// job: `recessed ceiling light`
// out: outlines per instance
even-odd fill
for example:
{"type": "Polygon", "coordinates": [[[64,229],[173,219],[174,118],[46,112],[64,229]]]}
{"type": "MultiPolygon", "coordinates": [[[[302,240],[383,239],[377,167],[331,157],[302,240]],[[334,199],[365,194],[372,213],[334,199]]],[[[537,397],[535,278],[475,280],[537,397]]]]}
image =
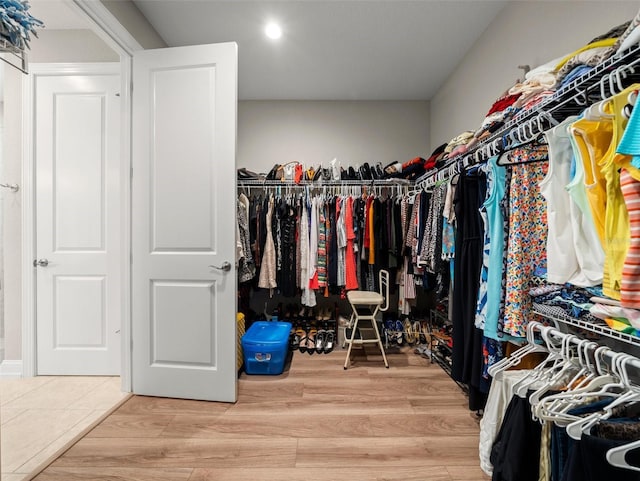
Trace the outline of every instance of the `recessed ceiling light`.
{"type": "Polygon", "coordinates": [[[279,39],[282,35],[282,30],[279,25],[278,25],[274,23],[269,23],[265,28],[265,34],[271,39],[279,39]]]}

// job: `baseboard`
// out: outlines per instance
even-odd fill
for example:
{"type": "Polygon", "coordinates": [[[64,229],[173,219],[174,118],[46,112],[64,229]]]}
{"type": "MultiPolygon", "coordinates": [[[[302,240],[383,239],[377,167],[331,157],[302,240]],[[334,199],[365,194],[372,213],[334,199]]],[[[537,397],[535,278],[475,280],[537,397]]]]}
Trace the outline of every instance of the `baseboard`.
{"type": "Polygon", "coordinates": [[[0,363],[0,378],[13,378],[22,377],[22,360],[5,360],[0,363]]]}

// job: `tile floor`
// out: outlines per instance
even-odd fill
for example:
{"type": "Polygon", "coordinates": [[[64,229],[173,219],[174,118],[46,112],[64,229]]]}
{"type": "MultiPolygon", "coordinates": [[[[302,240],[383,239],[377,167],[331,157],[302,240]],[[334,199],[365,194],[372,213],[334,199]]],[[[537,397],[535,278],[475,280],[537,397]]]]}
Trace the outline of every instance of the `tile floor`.
{"type": "Polygon", "coordinates": [[[1,438],[0,443],[1,477],[2,481],[21,481],[74,437],[128,395],[120,391],[120,377],[86,377],[70,376],[64,377],[42,376],[33,378],[17,379],[0,379],[0,406],[1,438]]]}

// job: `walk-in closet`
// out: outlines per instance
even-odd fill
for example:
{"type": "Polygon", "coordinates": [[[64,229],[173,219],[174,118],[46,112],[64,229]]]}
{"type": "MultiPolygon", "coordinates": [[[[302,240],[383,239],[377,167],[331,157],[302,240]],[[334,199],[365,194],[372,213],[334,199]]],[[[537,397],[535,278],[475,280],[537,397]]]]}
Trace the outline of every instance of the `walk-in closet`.
{"type": "Polygon", "coordinates": [[[640,106],[640,1],[393,0],[340,1],[0,0],[0,423],[2,480],[241,480],[640,481],[640,106]]]}

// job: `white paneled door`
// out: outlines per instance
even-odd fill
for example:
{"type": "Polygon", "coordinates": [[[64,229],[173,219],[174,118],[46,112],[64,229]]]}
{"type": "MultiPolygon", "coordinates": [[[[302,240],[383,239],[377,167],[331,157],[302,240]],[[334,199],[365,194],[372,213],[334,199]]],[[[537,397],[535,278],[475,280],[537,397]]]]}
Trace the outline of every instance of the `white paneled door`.
{"type": "Polygon", "coordinates": [[[34,91],[36,199],[36,285],[37,375],[118,375],[120,371],[120,258],[119,117],[119,74],[99,75],[68,74],[52,76],[42,75],[37,78],[34,91]]]}
{"type": "Polygon", "coordinates": [[[132,206],[132,381],[134,394],[232,402],[236,401],[236,282],[235,259],[236,208],[235,167],[237,88],[237,45],[230,43],[142,51],[135,54],[133,59],[132,206]]]}

